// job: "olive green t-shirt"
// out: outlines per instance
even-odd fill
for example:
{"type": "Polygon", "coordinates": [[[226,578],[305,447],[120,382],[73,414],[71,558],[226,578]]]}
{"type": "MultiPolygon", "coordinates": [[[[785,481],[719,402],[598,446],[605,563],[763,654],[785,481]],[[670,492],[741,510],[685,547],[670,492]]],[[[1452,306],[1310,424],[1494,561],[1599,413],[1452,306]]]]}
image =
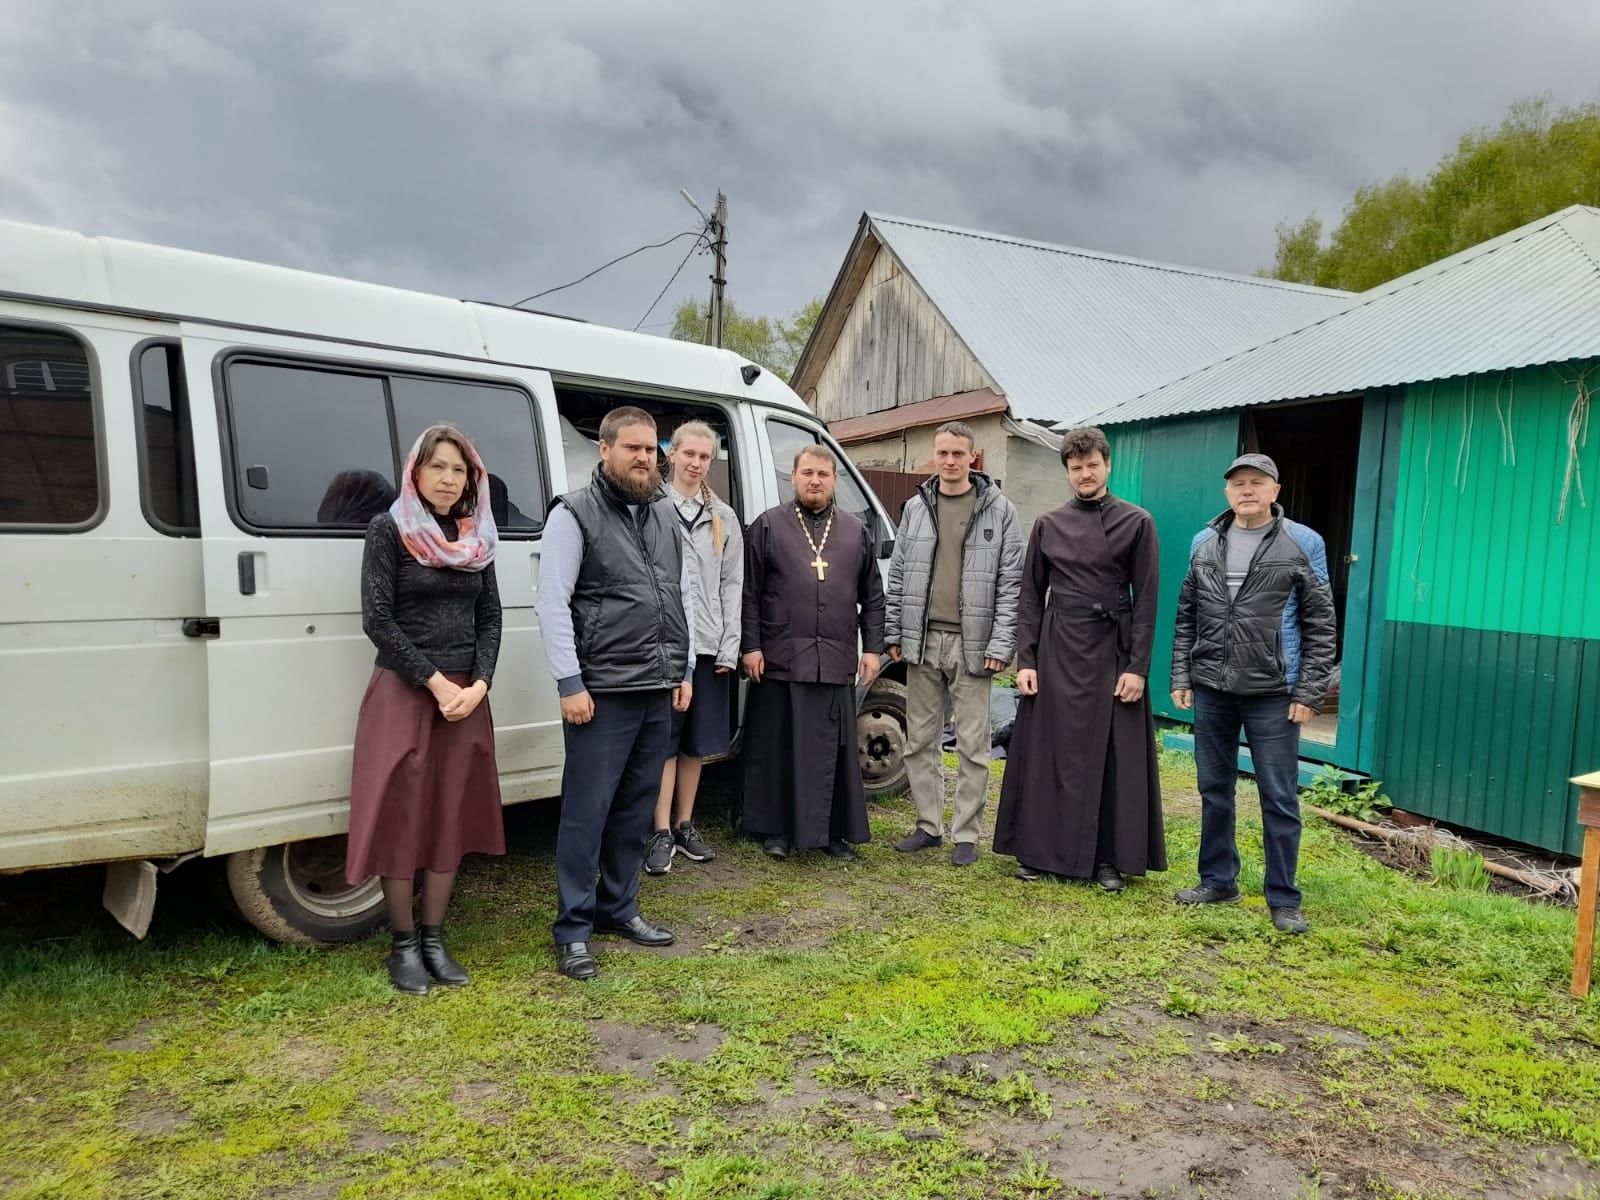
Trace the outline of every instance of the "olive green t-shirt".
{"type": "Polygon", "coordinates": [[[930,629],[959,633],[961,629],[960,597],[963,547],[968,528],[974,513],[978,490],[974,483],[962,494],[953,497],[937,492],[937,522],[938,536],[933,565],[928,605],[928,625],[930,629]]]}

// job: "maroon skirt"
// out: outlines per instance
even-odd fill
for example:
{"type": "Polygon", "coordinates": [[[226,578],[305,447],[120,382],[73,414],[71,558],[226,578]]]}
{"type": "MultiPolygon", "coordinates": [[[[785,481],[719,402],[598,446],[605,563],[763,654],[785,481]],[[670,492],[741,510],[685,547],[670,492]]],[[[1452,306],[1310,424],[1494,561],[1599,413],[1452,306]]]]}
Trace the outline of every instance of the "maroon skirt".
{"type": "MultiPolygon", "coordinates": [[[[455,871],[467,853],[505,853],[503,812],[494,747],[494,728],[487,697],[468,718],[458,722],[445,721],[430,691],[409,686],[393,670],[375,669],[360,707],[354,746],[346,878],[351,885],[370,875],[408,879],[420,868],[442,873],[455,871]]],[[[461,687],[470,681],[464,676],[449,676],[461,687]]]]}

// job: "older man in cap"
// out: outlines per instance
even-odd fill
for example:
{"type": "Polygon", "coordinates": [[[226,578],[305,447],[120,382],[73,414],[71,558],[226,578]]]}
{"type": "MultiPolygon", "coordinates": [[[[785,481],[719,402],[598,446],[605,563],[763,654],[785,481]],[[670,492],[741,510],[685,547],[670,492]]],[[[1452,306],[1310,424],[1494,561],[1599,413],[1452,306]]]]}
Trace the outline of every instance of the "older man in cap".
{"type": "Polygon", "coordinates": [[[1262,809],[1266,899],[1276,928],[1289,933],[1306,933],[1296,875],[1301,825],[1297,791],[1300,728],[1318,712],[1330,685],[1337,654],[1336,622],[1323,539],[1316,532],[1285,517],[1276,501],[1280,491],[1278,467],[1269,456],[1250,452],[1235,459],[1224,474],[1228,508],[1193,539],[1189,569],[1179,595],[1171,677],[1172,696],[1179,709],[1194,709],[1195,752],[1202,811],[1198,886],[1176,893],[1180,904],[1229,903],[1239,900],[1235,813],[1240,729],[1250,748],[1262,809]]]}

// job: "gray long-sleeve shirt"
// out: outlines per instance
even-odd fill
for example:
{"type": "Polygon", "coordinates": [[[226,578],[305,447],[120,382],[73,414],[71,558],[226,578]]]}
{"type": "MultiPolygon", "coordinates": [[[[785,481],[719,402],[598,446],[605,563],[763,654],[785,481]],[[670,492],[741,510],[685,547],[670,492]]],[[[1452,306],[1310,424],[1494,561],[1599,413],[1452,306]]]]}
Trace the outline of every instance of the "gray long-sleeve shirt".
{"type": "MultiPolygon", "coordinates": [[[[570,604],[582,563],[583,543],[582,532],[570,509],[559,503],[548,518],[542,533],[538,585],[534,607],[539,617],[547,660],[561,696],[575,695],[586,690],[577,656],[575,633],[570,604]]],[[[687,628],[694,630],[693,582],[689,554],[686,548],[682,554],[680,587],[687,628]]],[[[692,644],[685,665],[684,682],[692,682],[695,655],[692,644]]],[[[630,515],[634,515],[636,506],[629,505],[630,515]]]]}

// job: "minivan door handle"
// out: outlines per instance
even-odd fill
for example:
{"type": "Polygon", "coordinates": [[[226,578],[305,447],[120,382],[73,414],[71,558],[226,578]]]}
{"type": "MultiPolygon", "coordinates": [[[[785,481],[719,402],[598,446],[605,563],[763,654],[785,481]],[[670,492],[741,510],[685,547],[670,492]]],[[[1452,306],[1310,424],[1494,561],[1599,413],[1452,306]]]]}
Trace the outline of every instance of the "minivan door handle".
{"type": "Polygon", "coordinates": [[[237,569],[239,590],[242,595],[251,596],[257,593],[256,562],[257,555],[253,552],[243,551],[237,555],[237,569]]]}
{"type": "Polygon", "coordinates": [[[215,618],[190,617],[183,620],[181,628],[184,636],[190,638],[216,638],[220,636],[220,620],[215,618]]]}

